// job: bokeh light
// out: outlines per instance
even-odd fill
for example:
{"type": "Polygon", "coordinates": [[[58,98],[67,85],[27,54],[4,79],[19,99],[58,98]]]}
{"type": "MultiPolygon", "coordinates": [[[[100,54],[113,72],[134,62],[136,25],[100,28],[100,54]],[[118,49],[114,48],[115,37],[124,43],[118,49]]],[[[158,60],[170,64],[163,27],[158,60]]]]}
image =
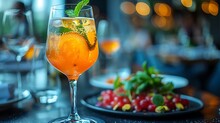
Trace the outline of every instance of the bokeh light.
{"type": "Polygon", "coordinates": [[[192,6],[193,2],[192,0],[181,0],[182,5],[189,8],[190,7],[192,6]]]}
{"type": "Polygon", "coordinates": [[[154,17],[153,15],[151,22],[152,20],[153,25],[158,28],[165,29],[163,30],[167,30],[171,28],[172,28],[173,22],[173,21],[172,17],[164,17],[156,15],[154,17]]]}
{"type": "Polygon", "coordinates": [[[218,5],[218,3],[212,0],[211,0],[209,4],[209,8],[208,6],[209,10],[209,13],[214,16],[216,16],[217,15],[219,10],[218,5]]]}
{"type": "Polygon", "coordinates": [[[136,9],[137,13],[143,16],[146,16],[150,14],[150,8],[148,4],[143,2],[138,2],[136,5],[136,9]]]}
{"type": "Polygon", "coordinates": [[[209,14],[209,2],[203,2],[201,6],[201,7],[204,13],[205,12],[207,14],[209,14]]]}
{"type": "Polygon", "coordinates": [[[123,12],[126,14],[130,14],[129,15],[134,13],[135,11],[135,5],[131,2],[122,2],[120,6],[120,8],[122,11],[123,12]]]}
{"type": "Polygon", "coordinates": [[[201,6],[203,12],[207,14],[210,14],[214,16],[218,15],[219,10],[219,6],[218,3],[212,0],[208,2],[206,2],[204,1],[201,6]]]}
{"type": "Polygon", "coordinates": [[[158,14],[156,15],[163,16],[171,16],[171,8],[168,4],[162,3],[156,3],[154,7],[154,11],[158,14]]]}

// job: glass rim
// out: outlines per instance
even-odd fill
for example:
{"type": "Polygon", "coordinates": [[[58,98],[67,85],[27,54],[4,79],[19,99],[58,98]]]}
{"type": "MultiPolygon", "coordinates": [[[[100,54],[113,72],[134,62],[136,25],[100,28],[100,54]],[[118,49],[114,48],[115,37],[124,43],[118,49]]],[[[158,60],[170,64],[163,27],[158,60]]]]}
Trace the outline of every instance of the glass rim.
{"type": "Polygon", "coordinates": [[[8,9],[3,11],[4,14],[11,14],[15,15],[20,14],[27,14],[31,13],[31,10],[27,10],[22,12],[21,11],[20,9],[12,8],[13,9],[8,9]]]}
{"type": "MultiPolygon", "coordinates": [[[[63,5],[63,7],[68,6],[75,6],[76,8],[77,4],[73,4],[69,3],[70,4],[61,4],[53,5],[51,6],[51,10],[64,10],[67,8],[62,8],[63,5]]],[[[92,9],[92,6],[90,5],[87,5],[83,6],[83,8],[79,11],[84,11],[92,9]],[[85,9],[85,7],[86,7],[86,8],[85,9]]],[[[74,8],[73,7],[73,9],[74,9],[74,8]]]]}

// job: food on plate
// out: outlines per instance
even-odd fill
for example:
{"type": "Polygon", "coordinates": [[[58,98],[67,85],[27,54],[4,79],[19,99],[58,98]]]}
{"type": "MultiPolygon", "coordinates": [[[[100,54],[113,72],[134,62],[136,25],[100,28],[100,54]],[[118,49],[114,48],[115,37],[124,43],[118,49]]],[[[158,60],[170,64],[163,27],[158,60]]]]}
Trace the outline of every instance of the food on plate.
{"type": "Polygon", "coordinates": [[[143,63],[143,71],[139,71],[132,75],[127,79],[123,80],[118,77],[115,79],[113,84],[115,89],[111,90],[103,90],[98,98],[97,106],[106,108],[114,110],[128,111],[139,112],[155,112],[159,113],[175,111],[180,110],[184,110],[189,107],[189,100],[181,98],[181,96],[180,95],[173,92],[174,87],[172,83],[173,82],[163,83],[162,81],[163,77],[159,75],[159,71],[157,70],[153,67],[147,67],[147,63],[143,63]]]}

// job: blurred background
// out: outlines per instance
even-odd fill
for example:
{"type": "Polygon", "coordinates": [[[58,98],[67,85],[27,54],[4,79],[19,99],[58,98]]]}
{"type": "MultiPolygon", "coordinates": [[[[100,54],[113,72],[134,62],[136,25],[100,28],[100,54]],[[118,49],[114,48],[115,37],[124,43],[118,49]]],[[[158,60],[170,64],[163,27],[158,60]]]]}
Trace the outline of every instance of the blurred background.
{"type": "MultiPolygon", "coordinates": [[[[220,44],[220,37],[218,30],[220,27],[219,4],[219,0],[113,0],[90,0],[90,5],[92,5],[94,9],[94,16],[96,20],[98,40],[101,40],[103,23],[103,20],[114,25],[114,31],[117,35],[120,42],[120,47],[117,52],[114,52],[115,62],[121,61],[116,65],[129,68],[132,73],[140,69],[143,62],[146,60],[149,66],[153,66],[160,70],[161,73],[181,76],[186,78],[189,80],[189,84],[199,89],[206,90],[216,95],[220,96],[220,92],[218,90],[220,87],[220,56],[219,52],[220,44]]],[[[32,11],[33,21],[34,36],[37,42],[46,43],[47,28],[50,8],[53,5],[65,3],[76,3],[80,0],[19,0],[25,4],[26,9],[32,11]]],[[[12,7],[17,1],[13,0],[0,0],[0,38],[2,35],[2,21],[3,11],[12,7]]],[[[99,60],[97,64],[102,67],[106,67],[109,56],[104,53],[105,50],[100,50],[99,60]]],[[[1,48],[4,48],[1,38],[0,39],[1,48]]]]}

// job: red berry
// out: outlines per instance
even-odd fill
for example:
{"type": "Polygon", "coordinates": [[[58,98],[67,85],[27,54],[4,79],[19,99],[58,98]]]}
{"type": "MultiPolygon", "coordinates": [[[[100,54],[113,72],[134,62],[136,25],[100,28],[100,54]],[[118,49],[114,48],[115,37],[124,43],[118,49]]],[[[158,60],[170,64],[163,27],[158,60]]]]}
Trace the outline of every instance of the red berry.
{"type": "Polygon", "coordinates": [[[148,101],[151,101],[151,96],[147,96],[144,98],[148,101]]]}
{"type": "Polygon", "coordinates": [[[134,106],[135,111],[140,112],[141,111],[141,107],[137,105],[134,106]]]}
{"type": "Polygon", "coordinates": [[[113,93],[113,91],[111,90],[107,90],[106,93],[110,95],[114,94],[113,93]]]}
{"type": "Polygon", "coordinates": [[[147,109],[149,105],[149,101],[145,99],[140,101],[140,105],[143,110],[147,109]]]}
{"type": "Polygon", "coordinates": [[[188,106],[189,105],[189,101],[186,99],[181,99],[181,104],[185,105],[183,106],[188,106]]]}
{"type": "Polygon", "coordinates": [[[136,99],[132,100],[132,103],[135,105],[139,105],[140,104],[140,100],[139,99],[136,99]]]}
{"type": "Polygon", "coordinates": [[[130,100],[126,97],[125,97],[122,99],[125,104],[130,104],[130,100]]]}
{"type": "Polygon", "coordinates": [[[136,99],[141,100],[145,98],[145,96],[143,95],[138,95],[136,98],[136,99]]]}
{"type": "Polygon", "coordinates": [[[114,96],[114,101],[118,102],[122,100],[122,97],[118,96],[114,96]]]}
{"type": "Polygon", "coordinates": [[[112,101],[111,100],[110,104],[113,108],[117,103],[118,102],[112,101]]]}
{"type": "Polygon", "coordinates": [[[176,108],[175,103],[174,103],[170,101],[164,104],[171,110],[174,110],[176,108]]]}
{"type": "Polygon", "coordinates": [[[156,106],[154,104],[150,104],[147,109],[149,110],[147,111],[154,112],[155,112],[156,106]]]}
{"type": "Polygon", "coordinates": [[[177,103],[181,102],[181,98],[179,97],[174,97],[172,100],[173,103],[177,103]]]}
{"type": "Polygon", "coordinates": [[[106,105],[111,105],[111,100],[103,100],[103,104],[106,105]]]}

